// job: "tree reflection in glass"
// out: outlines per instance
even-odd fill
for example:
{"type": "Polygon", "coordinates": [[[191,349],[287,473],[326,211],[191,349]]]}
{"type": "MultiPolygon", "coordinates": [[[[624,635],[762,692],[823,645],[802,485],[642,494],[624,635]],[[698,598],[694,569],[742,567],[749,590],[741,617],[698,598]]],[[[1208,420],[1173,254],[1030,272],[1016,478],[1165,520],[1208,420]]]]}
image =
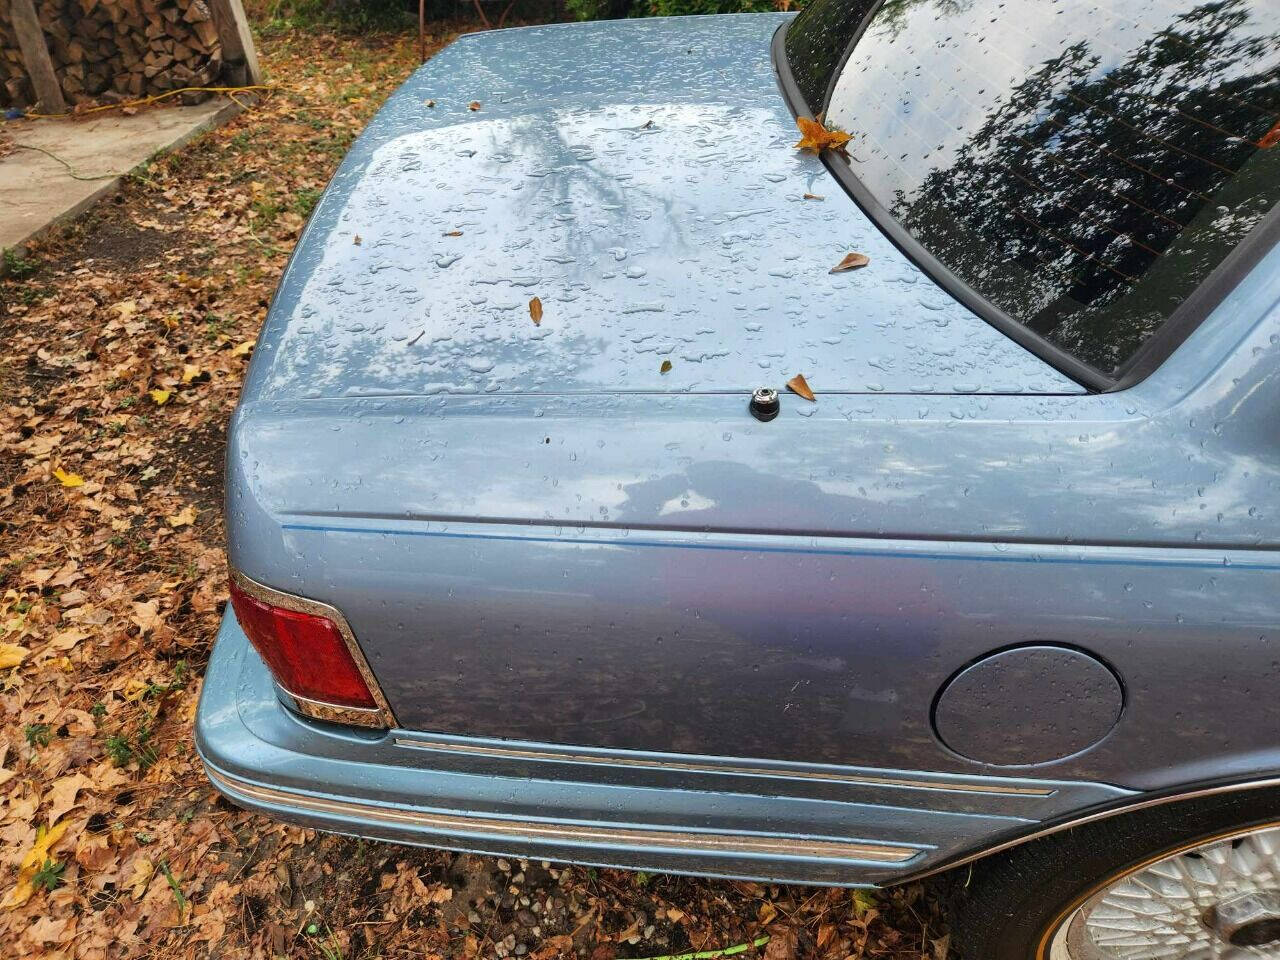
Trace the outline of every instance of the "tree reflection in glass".
{"type": "MultiPolygon", "coordinates": [[[[1106,374],[1115,373],[1278,201],[1280,181],[1280,20],[1274,0],[1205,0],[1199,3],[1049,4],[1041,0],[892,0],[879,9],[840,70],[827,107],[828,124],[854,133],[850,149],[854,173],[889,212],[946,267],[1000,309],[1106,374]]],[[[812,38],[817,35],[806,12],[795,25],[812,38]]]]}

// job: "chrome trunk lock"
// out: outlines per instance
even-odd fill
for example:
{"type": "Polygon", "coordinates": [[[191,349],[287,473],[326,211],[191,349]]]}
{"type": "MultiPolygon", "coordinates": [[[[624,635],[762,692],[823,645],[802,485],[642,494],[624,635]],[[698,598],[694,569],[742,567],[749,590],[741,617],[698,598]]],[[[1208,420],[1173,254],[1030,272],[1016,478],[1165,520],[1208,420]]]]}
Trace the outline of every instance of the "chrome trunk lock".
{"type": "Polygon", "coordinates": [[[749,407],[750,411],[754,417],[764,423],[776,418],[780,410],[780,405],[778,391],[774,389],[762,387],[757,389],[753,392],[749,407]]]}

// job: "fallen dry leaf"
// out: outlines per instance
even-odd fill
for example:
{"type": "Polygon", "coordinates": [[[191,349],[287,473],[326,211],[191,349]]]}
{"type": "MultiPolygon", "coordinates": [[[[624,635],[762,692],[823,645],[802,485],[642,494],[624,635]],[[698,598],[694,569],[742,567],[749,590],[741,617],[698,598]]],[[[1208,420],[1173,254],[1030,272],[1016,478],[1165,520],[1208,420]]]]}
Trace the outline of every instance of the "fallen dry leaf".
{"type": "Polygon", "coordinates": [[[139,857],[133,864],[133,873],[126,883],[131,891],[134,900],[140,900],[145,893],[156,868],[148,858],[139,857]]]}
{"type": "Polygon", "coordinates": [[[53,475],[60,483],[64,487],[72,488],[82,486],[85,481],[81,475],[71,472],[67,472],[60,468],[54,468],[53,475]]]}
{"type": "Polygon", "coordinates": [[[57,919],[45,915],[27,927],[24,935],[26,940],[31,943],[40,945],[53,944],[66,944],[74,935],[75,929],[73,918],[69,916],[57,919]]]}
{"type": "Polygon", "coordinates": [[[532,320],[535,326],[540,326],[543,315],[543,307],[540,298],[535,296],[529,302],[529,312],[532,320]]]}
{"type": "Polygon", "coordinates": [[[20,664],[29,652],[28,649],[14,644],[6,643],[0,643],[0,669],[9,669],[20,664]]]}
{"type": "Polygon", "coordinates": [[[139,629],[141,637],[151,632],[164,624],[164,617],[159,613],[157,600],[141,602],[137,601],[133,602],[133,615],[130,619],[139,629]]]}
{"type": "Polygon", "coordinates": [[[869,264],[869,257],[861,253],[851,252],[844,257],[840,262],[830,269],[829,273],[833,274],[852,270],[864,267],[869,264]]]}
{"type": "Polygon", "coordinates": [[[802,398],[812,402],[817,400],[815,395],[809,386],[805,378],[802,374],[798,374],[786,382],[787,388],[802,398]]]}
{"type": "Polygon", "coordinates": [[[201,371],[198,366],[190,364],[184,364],[181,378],[181,382],[185,384],[191,383],[194,379],[200,375],[201,371]]]}
{"type": "Polygon", "coordinates": [[[171,396],[171,391],[162,389],[153,389],[149,391],[149,396],[156,405],[163,405],[168,402],[171,396]]]}
{"type": "Polygon", "coordinates": [[[233,356],[242,356],[246,355],[253,349],[256,344],[256,340],[248,340],[237,345],[231,352],[233,356]]]}
{"type": "MultiPolygon", "coordinates": [[[[770,932],[770,938],[763,952],[764,960],[794,960],[797,954],[798,939],[795,933],[789,929],[779,929],[775,927],[770,932]]],[[[822,939],[820,926],[819,942],[820,948],[826,945],[822,939]]],[[[834,931],[834,925],[827,925],[834,931]]],[[[825,939],[830,940],[830,935],[825,939]]]]}
{"type": "Polygon", "coordinates": [[[481,103],[478,101],[473,101],[468,104],[468,109],[474,112],[481,110],[481,103]]]}
{"type": "Polygon", "coordinates": [[[56,632],[49,645],[55,650],[64,651],[72,649],[81,641],[87,638],[89,634],[82,630],[74,628],[56,632]]]}
{"type": "Polygon", "coordinates": [[[136,676],[129,678],[120,694],[126,702],[138,702],[151,691],[151,683],[142,677],[136,676]]]}
{"type": "Polygon", "coordinates": [[[819,153],[828,149],[843,151],[851,136],[843,131],[828,129],[824,124],[822,115],[818,114],[817,118],[797,117],[796,124],[802,135],[800,140],[795,145],[795,149],[819,153]]]}
{"type": "Polygon", "coordinates": [[[98,871],[103,870],[114,861],[115,855],[111,848],[108,835],[82,835],[78,841],[73,857],[77,863],[87,870],[98,871]]]}
{"type": "Polygon", "coordinates": [[[196,510],[194,505],[189,505],[175,514],[166,516],[166,521],[171,527],[176,528],[192,525],[195,521],[196,517],[196,510]]]}
{"type": "Polygon", "coordinates": [[[42,825],[38,828],[35,841],[21,862],[16,883],[0,906],[11,908],[24,904],[34,894],[33,878],[49,857],[49,850],[61,839],[69,824],[64,822],[48,828],[42,825]]]}
{"type": "Polygon", "coordinates": [[[50,803],[47,811],[50,822],[57,822],[68,812],[76,806],[79,791],[93,786],[93,782],[86,776],[80,773],[75,773],[56,780],[50,788],[46,795],[46,800],[50,803]]]}
{"type": "Polygon", "coordinates": [[[671,371],[673,365],[670,360],[663,360],[660,366],[660,374],[665,374],[671,371]]]}

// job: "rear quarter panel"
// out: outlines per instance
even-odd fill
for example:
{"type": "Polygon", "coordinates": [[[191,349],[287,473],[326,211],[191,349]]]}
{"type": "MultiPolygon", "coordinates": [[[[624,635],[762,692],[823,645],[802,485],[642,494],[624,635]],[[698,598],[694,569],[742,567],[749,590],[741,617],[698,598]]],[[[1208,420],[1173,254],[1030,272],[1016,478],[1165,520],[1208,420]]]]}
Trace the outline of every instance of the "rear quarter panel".
{"type": "Polygon", "coordinates": [[[1084,398],[821,396],[815,407],[789,397],[779,420],[759,425],[745,414],[745,397],[449,397],[247,405],[239,414],[230,452],[229,521],[232,563],[257,580],[336,605],[348,616],[402,726],[438,732],[601,746],[962,772],[990,769],[949,751],[933,734],[930,709],[940,684],[980,654],[1011,645],[1050,642],[1089,650],[1114,668],[1124,687],[1123,713],[1113,732],[1091,750],[1027,769],[1039,775],[1149,789],[1277,769],[1278,712],[1276,458],[1278,258],[1273,254],[1157,374],[1130,392],[1084,398]]]}

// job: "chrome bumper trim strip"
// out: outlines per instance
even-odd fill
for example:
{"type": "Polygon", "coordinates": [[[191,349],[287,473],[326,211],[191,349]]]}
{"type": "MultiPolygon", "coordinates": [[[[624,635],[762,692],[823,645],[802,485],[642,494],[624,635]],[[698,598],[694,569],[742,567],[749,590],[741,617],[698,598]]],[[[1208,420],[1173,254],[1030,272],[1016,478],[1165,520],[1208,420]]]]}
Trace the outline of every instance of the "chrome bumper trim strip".
{"type": "Polygon", "coordinates": [[[375,823],[461,833],[486,833],[518,839],[655,848],[677,851],[831,859],[906,864],[922,851],[917,848],[895,845],[769,836],[676,831],[521,820],[394,808],[355,801],[315,797],[292,791],[249,783],[206,766],[206,772],[215,787],[234,796],[317,813],[360,818],[375,823]]]}
{"type": "Polygon", "coordinates": [[[647,768],[688,772],[811,780],[845,784],[1035,797],[1048,797],[1056,793],[1054,789],[995,784],[972,781],[930,780],[891,776],[865,775],[774,767],[735,765],[606,754],[586,754],[547,749],[514,748],[456,743],[406,736],[395,736],[396,745],[413,749],[454,753],[470,756],[647,768]]]}

